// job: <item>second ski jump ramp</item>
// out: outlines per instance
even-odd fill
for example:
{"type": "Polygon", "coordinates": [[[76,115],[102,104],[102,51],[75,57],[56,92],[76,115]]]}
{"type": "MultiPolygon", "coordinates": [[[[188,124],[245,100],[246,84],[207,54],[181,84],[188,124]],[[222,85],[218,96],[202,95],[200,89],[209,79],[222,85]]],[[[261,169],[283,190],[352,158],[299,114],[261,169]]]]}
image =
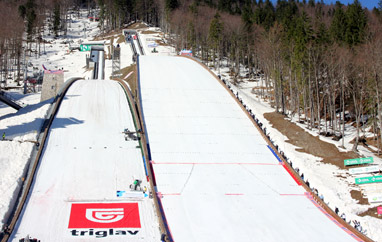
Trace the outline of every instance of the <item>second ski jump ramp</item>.
{"type": "Polygon", "coordinates": [[[42,241],[94,241],[102,238],[106,241],[159,241],[161,236],[159,228],[158,218],[153,201],[148,195],[142,192],[132,193],[129,187],[135,179],[142,180],[141,187],[148,187],[139,142],[135,140],[126,140],[123,133],[126,128],[130,131],[135,131],[134,122],[130,112],[129,105],[124,91],[116,81],[97,80],[81,80],[75,82],[68,90],[53,121],[33,183],[29,196],[9,241],[16,241],[29,235],[42,241]],[[117,191],[126,191],[121,196],[117,196],[117,191]]]}
{"type": "Polygon", "coordinates": [[[271,151],[260,133],[239,105],[223,85],[216,80],[210,73],[195,61],[182,57],[143,56],[139,57],[139,79],[143,114],[157,187],[172,236],[175,242],[245,241],[326,241],[361,241],[357,236],[342,226],[315,203],[304,189],[291,177],[271,151]]]}

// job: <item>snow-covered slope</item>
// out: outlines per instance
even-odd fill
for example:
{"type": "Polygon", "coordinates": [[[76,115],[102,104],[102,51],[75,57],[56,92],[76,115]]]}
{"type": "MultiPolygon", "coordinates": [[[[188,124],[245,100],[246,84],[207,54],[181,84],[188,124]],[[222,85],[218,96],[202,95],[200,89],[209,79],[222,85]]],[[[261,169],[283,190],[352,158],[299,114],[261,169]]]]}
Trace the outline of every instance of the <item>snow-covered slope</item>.
{"type": "Polygon", "coordinates": [[[157,56],[141,56],[139,64],[139,76],[143,111],[149,142],[158,191],[162,194],[162,202],[171,233],[175,241],[338,241],[354,241],[354,238],[332,221],[310,200],[304,189],[295,182],[275,157],[254,125],[226,89],[206,70],[197,63],[187,58],[157,56]]]}
{"type": "Polygon", "coordinates": [[[27,235],[38,238],[42,241],[92,241],[96,238],[105,238],[109,241],[158,241],[160,237],[159,226],[152,199],[142,192],[117,197],[117,191],[130,191],[129,187],[136,178],[143,181],[141,187],[147,186],[140,147],[138,141],[130,140],[126,141],[123,132],[127,128],[131,131],[135,130],[134,124],[125,93],[118,83],[111,81],[82,80],[74,83],[69,89],[53,122],[40,164],[29,197],[12,236],[13,241],[17,241],[27,235]]]}

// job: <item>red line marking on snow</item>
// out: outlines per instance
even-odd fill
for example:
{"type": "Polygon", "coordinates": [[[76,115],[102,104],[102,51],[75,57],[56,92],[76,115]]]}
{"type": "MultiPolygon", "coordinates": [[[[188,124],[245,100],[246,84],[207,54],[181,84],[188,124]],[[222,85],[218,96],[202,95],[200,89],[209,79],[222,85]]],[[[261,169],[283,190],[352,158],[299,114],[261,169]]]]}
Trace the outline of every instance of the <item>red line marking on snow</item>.
{"type": "Polygon", "coordinates": [[[242,193],[227,193],[224,195],[231,196],[240,196],[245,194],[242,193]]]}
{"type": "Polygon", "coordinates": [[[126,79],[134,72],[132,71],[126,75],[123,79],[126,79]]]}
{"type": "Polygon", "coordinates": [[[298,185],[301,185],[300,181],[296,178],[294,174],[287,168],[284,162],[283,161],[282,165],[285,169],[292,177],[298,185]]]}
{"type": "Polygon", "coordinates": [[[304,195],[327,217],[332,221],[339,227],[352,237],[359,242],[363,242],[364,241],[355,234],[347,228],[340,223],[334,218],[323,208],[315,201],[313,197],[310,193],[306,192],[304,195]]]}

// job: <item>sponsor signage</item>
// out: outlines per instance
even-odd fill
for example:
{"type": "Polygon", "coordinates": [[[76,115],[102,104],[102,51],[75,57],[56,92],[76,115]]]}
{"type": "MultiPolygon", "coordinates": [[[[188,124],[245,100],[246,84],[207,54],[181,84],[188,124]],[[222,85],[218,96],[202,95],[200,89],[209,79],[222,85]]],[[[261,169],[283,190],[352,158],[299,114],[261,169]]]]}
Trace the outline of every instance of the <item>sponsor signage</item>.
{"type": "Polygon", "coordinates": [[[156,43],[149,43],[148,46],[150,48],[154,48],[158,46],[158,44],[156,43]]]}
{"type": "Polygon", "coordinates": [[[89,43],[89,42],[81,44],[80,47],[80,51],[91,51],[91,47],[94,46],[104,46],[104,44],[105,43],[101,42],[97,41],[99,42],[93,42],[89,43]]]}
{"type": "Polygon", "coordinates": [[[97,238],[101,238],[118,235],[128,235],[132,236],[136,235],[141,227],[138,203],[72,203],[68,227],[72,236],[93,236],[97,238]]]}
{"type": "Polygon", "coordinates": [[[371,176],[373,177],[368,177],[356,178],[355,181],[356,184],[362,184],[375,183],[382,182],[382,176],[371,176]]]}
{"type": "Polygon", "coordinates": [[[179,54],[182,55],[193,56],[192,51],[193,50],[188,50],[185,49],[181,50],[179,54]]]}
{"type": "Polygon", "coordinates": [[[140,221],[138,203],[80,203],[76,204],[72,204],[70,216],[69,224],[68,228],[141,228],[140,221]]]}
{"type": "Polygon", "coordinates": [[[369,196],[368,194],[368,199],[369,203],[373,203],[382,202],[382,194],[370,194],[369,196]]]}
{"type": "Polygon", "coordinates": [[[382,214],[382,207],[380,206],[381,207],[377,207],[377,212],[379,215],[382,214]]]}
{"type": "Polygon", "coordinates": [[[344,165],[346,166],[355,165],[364,164],[373,163],[373,157],[366,157],[368,158],[364,158],[348,159],[344,160],[344,165]]]}
{"type": "Polygon", "coordinates": [[[82,45],[81,43],[80,47],[80,51],[90,51],[91,49],[91,45],[82,45]]]}
{"type": "Polygon", "coordinates": [[[145,193],[141,191],[117,191],[116,194],[117,197],[126,198],[138,198],[136,197],[141,198],[147,197],[149,196],[145,193]]]}
{"type": "Polygon", "coordinates": [[[367,167],[353,168],[349,169],[350,174],[354,175],[355,174],[369,173],[374,172],[378,172],[379,170],[379,166],[365,166],[367,167]]]}

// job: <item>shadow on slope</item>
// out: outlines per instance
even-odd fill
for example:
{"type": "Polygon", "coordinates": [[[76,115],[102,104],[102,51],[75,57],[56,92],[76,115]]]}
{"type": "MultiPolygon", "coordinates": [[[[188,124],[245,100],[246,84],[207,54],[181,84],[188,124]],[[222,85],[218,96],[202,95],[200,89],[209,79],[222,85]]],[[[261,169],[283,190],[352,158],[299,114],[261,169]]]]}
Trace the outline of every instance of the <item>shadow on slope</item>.
{"type": "MultiPolygon", "coordinates": [[[[0,134],[1,134],[5,133],[7,139],[11,139],[15,137],[24,135],[26,134],[35,132],[36,134],[39,133],[42,126],[46,120],[41,118],[38,118],[28,123],[17,124],[19,125],[8,126],[8,128],[4,129],[0,129],[0,134]]],[[[64,128],[70,125],[81,124],[85,122],[72,117],[68,117],[70,118],[55,118],[54,121],[54,126],[50,127],[53,129],[64,128]]]]}
{"type": "Polygon", "coordinates": [[[18,112],[9,114],[2,116],[0,116],[0,121],[3,121],[9,118],[11,118],[13,117],[27,114],[36,110],[47,104],[51,104],[53,102],[53,98],[46,100],[42,102],[35,104],[26,106],[26,107],[20,109],[18,112]]]}

